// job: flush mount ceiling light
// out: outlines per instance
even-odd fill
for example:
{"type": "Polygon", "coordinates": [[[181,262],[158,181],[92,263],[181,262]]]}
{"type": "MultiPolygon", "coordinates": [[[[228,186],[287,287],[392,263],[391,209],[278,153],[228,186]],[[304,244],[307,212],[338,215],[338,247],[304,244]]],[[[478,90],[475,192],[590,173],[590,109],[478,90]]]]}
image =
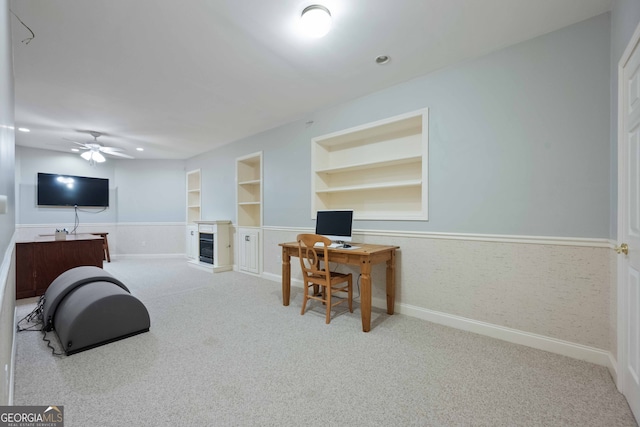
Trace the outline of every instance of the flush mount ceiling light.
{"type": "Polygon", "coordinates": [[[322,37],[328,33],[332,24],[330,11],[325,7],[321,5],[311,5],[302,10],[301,19],[302,30],[311,37],[318,38],[322,37]]]}

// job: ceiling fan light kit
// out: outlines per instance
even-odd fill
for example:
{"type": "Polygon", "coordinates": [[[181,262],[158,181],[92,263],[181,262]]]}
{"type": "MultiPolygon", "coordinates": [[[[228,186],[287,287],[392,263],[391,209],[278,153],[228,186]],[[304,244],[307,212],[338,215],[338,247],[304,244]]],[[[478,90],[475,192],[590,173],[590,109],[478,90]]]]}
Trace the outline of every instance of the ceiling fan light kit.
{"type": "Polygon", "coordinates": [[[92,151],[87,151],[81,154],[81,157],[88,161],[89,161],[90,164],[101,163],[105,162],[106,160],[104,156],[98,151],[90,150],[92,151]]]}

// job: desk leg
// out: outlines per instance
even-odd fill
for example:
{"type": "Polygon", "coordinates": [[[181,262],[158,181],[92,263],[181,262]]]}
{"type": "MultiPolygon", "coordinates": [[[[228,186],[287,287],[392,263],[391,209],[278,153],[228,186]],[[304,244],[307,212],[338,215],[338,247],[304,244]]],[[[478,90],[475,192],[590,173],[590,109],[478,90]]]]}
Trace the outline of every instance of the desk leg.
{"type": "Polygon", "coordinates": [[[371,280],[371,264],[369,259],[363,259],[361,265],[361,315],[363,332],[370,332],[372,299],[371,280]]]}
{"type": "Polygon", "coordinates": [[[283,246],[282,255],[282,285],[283,305],[288,306],[290,302],[290,290],[291,282],[290,284],[291,277],[290,256],[287,251],[283,246]]]}
{"type": "Polygon", "coordinates": [[[387,313],[391,315],[394,314],[395,294],[395,250],[391,251],[391,256],[389,260],[387,260],[386,277],[387,308],[387,313]]]}

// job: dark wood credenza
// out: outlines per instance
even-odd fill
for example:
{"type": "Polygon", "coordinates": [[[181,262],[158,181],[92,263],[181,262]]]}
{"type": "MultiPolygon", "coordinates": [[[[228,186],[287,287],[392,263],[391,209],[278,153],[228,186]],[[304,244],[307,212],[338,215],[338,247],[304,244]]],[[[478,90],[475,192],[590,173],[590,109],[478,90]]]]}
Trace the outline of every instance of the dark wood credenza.
{"type": "Polygon", "coordinates": [[[103,237],[87,234],[78,234],[76,235],[67,235],[65,240],[55,240],[55,236],[39,236],[30,241],[22,241],[16,242],[16,299],[27,298],[44,294],[52,281],[65,271],[78,266],[92,266],[103,267],[103,237]]]}

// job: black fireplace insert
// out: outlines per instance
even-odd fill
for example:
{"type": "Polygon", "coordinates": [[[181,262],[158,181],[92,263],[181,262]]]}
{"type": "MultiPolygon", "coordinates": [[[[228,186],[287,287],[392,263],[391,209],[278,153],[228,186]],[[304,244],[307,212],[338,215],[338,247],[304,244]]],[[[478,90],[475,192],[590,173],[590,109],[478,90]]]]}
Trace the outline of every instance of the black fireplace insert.
{"type": "Polygon", "coordinates": [[[199,233],[199,261],[210,264],[214,264],[214,235],[211,233],[199,233]]]}

